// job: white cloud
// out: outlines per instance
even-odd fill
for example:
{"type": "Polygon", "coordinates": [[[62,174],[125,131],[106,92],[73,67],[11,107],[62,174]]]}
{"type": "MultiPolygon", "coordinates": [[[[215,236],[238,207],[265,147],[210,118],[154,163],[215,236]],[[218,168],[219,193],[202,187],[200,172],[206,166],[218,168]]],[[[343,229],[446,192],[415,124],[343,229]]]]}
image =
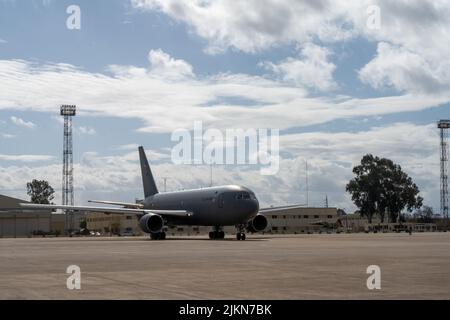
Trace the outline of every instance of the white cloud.
{"type": "Polygon", "coordinates": [[[447,70],[443,70],[441,65],[434,71],[431,65],[421,56],[416,53],[411,52],[401,47],[391,45],[383,42],[378,44],[377,56],[359,71],[359,75],[360,79],[375,88],[393,87],[399,91],[414,92],[430,92],[448,91],[450,88],[450,74],[447,70]]]}
{"type": "MultiPolygon", "coordinates": [[[[28,110],[54,113],[61,101],[71,101],[78,106],[79,113],[85,116],[108,116],[140,119],[145,123],[140,132],[162,132],[167,133],[179,128],[192,128],[194,121],[204,121],[205,127],[226,128],[267,128],[269,118],[271,128],[285,129],[324,123],[332,120],[364,116],[380,116],[385,114],[409,111],[416,111],[440,105],[450,101],[447,93],[431,95],[417,94],[367,99],[355,99],[343,96],[324,98],[310,98],[302,88],[257,76],[241,74],[220,74],[204,77],[172,78],[156,77],[145,69],[140,73],[130,72],[134,67],[122,67],[122,72],[110,75],[86,72],[68,64],[52,64],[38,65],[20,60],[0,60],[0,109],[28,110]],[[238,98],[254,102],[254,107],[233,103],[217,102],[225,97],[238,98]]],[[[31,127],[33,124],[21,121],[31,127]]]]}
{"type": "Polygon", "coordinates": [[[166,77],[172,78],[185,77],[189,77],[193,76],[193,70],[192,66],[185,61],[179,59],[175,59],[171,57],[160,49],[156,50],[151,50],[149,53],[149,60],[151,64],[150,72],[154,74],[159,75],[166,77]]]}
{"type": "Polygon", "coordinates": [[[45,155],[10,155],[0,154],[0,160],[7,161],[29,162],[45,161],[49,161],[55,158],[53,156],[45,155]]]}
{"type": "Polygon", "coordinates": [[[138,144],[124,144],[126,145],[122,145],[117,148],[119,150],[137,150],[139,146],[138,144]]]}
{"type": "Polygon", "coordinates": [[[147,78],[171,80],[176,80],[180,81],[194,76],[193,69],[191,65],[185,61],[180,59],[175,59],[160,49],[149,51],[148,58],[150,65],[149,70],[132,66],[111,65],[107,69],[117,77],[124,78],[147,78]]]}
{"type": "Polygon", "coordinates": [[[298,86],[304,87],[308,87],[322,91],[327,91],[335,89],[337,86],[333,79],[333,73],[336,68],[334,64],[328,61],[330,51],[323,47],[310,43],[306,43],[301,50],[300,58],[294,58],[290,57],[278,63],[265,62],[261,65],[272,71],[281,77],[284,81],[293,83],[298,86]]]}
{"type": "Polygon", "coordinates": [[[82,126],[81,126],[77,128],[81,134],[91,135],[95,135],[96,134],[96,130],[93,128],[86,127],[82,126]]]}
{"type": "MultiPolygon", "coordinates": [[[[354,207],[345,191],[345,185],[353,176],[352,167],[358,163],[363,155],[369,152],[382,157],[387,157],[400,164],[419,186],[427,204],[437,207],[439,202],[439,154],[436,146],[439,139],[434,123],[420,126],[407,123],[399,123],[388,126],[373,128],[366,132],[349,133],[345,132],[331,133],[320,132],[283,135],[280,140],[280,146],[285,156],[281,159],[279,172],[273,176],[262,176],[256,167],[238,167],[213,166],[213,180],[215,185],[230,184],[240,184],[248,186],[256,192],[262,206],[301,203],[305,202],[305,159],[308,159],[309,177],[310,205],[321,206],[327,194],[331,205],[340,207],[352,211],[354,207]]],[[[135,197],[142,197],[142,185],[137,150],[117,156],[100,156],[95,153],[84,153],[80,162],[74,164],[76,202],[81,204],[90,199],[94,198],[128,201],[133,201],[135,197]]],[[[170,163],[154,163],[153,155],[147,153],[159,188],[163,188],[163,177],[167,177],[167,190],[176,190],[209,186],[209,166],[174,165],[170,163]]],[[[26,182],[37,177],[49,180],[53,186],[60,186],[60,165],[52,165],[36,167],[18,166],[4,167],[0,166],[0,189],[16,194],[25,188],[26,182]]],[[[58,198],[61,192],[56,187],[58,198]]]]}
{"type": "MultiPolygon", "coordinates": [[[[130,0],[134,8],[162,12],[176,21],[187,25],[195,33],[208,41],[207,53],[220,53],[230,48],[249,53],[253,53],[279,46],[290,44],[302,45],[312,41],[318,41],[325,45],[338,42],[345,42],[351,39],[364,39],[370,42],[384,42],[393,45],[388,52],[384,44],[380,44],[378,57],[368,65],[366,70],[376,71],[379,75],[362,77],[369,83],[380,89],[385,85],[392,86],[401,91],[409,91],[420,87],[422,93],[427,90],[436,91],[434,84],[449,84],[450,48],[445,40],[450,38],[450,6],[448,0],[401,0],[393,2],[388,0],[367,0],[357,1],[335,0],[305,0],[301,1],[279,0],[237,0],[233,1],[221,0],[199,1],[167,0],[130,0]],[[369,6],[378,6],[380,10],[380,29],[368,28],[367,23],[370,18],[369,6]],[[395,75],[389,77],[390,71],[394,71],[395,75]],[[405,70],[410,65],[413,70],[405,70]]],[[[283,67],[295,66],[295,59],[285,61],[280,67],[282,72],[283,67]]],[[[287,78],[298,79],[298,75],[288,73],[287,78]]]]}
{"type": "Polygon", "coordinates": [[[310,41],[312,35],[318,35],[321,40],[339,40],[348,38],[353,34],[342,25],[346,10],[345,2],[341,1],[332,2],[321,0],[308,1],[252,0],[241,0],[229,1],[225,0],[209,1],[150,0],[131,0],[132,5],[137,8],[145,10],[155,10],[163,12],[175,20],[185,23],[192,28],[195,33],[209,41],[207,52],[212,53],[224,52],[229,47],[247,52],[256,52],[280,44],[288,44],[292,42],[310,41]]]}
{"type": "MultiPolygon", "coordinates": [[[[170,157],[170,150],[165,150],[169,152],[160,152],[147,148],[144,147],[146,153],[148,158],[154,161],[159,160],[169,159],[170,157]]],[[[135,153],[130,153],[131,156],[137,156],[137,152],[139,145],[137,144],[125,144],[127,145],[122,145],[117,148],[117,150],[128,151],[135,151],[135,153]]]]}
{"type": "Polygon", "coordinates": [[[18,126],[24,127],[30,129],[34,128],[35,126],[35,124],[34,123],[30,121],[26,121],[20,118],[13,116],[11,116],[10,119],[12,123],[18,126]]]}
{"type": "Polygon", "coordinates": [[[1,38],[0,39],[0,44],[4,44],[8,42],[7,41],[1,38]]]}
{"type": "Polygon", "coordinates": [[[15,135],[4,133],[2,133],[0,134],[2,138],[9,139],[15,138],[16,137],[15,135]]]}

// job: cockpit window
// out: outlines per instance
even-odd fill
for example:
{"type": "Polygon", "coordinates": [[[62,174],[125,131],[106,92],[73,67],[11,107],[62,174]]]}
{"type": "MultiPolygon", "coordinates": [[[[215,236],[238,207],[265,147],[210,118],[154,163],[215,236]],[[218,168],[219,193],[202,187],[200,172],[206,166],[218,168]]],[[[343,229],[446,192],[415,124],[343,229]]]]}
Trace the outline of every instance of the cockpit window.
{"type": "Polygon", "coordinates": [[[237,194],[236,195],[236,199],[239,200],[247,200],[251,199],[251,195],[247,192],[241,192],[237,194]]]}

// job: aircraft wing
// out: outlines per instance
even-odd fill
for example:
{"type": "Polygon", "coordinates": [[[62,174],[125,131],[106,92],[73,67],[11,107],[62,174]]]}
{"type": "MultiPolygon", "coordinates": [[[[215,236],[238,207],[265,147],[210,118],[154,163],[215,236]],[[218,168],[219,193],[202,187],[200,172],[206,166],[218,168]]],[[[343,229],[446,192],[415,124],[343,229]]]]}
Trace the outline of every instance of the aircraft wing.
{"type": "Polygon", "coordinates": [[[157,210],[141,209],[119,208],[104,207],[84,206],[76,206],[54,205],[37,204],[25,203],[20,203],[20,207],[21,206],[28,209],[38,210],[42,210],[61,209],[75,211],[85,211],[100,212],[108,214],[130,214],[143,215],[149,213],[157,214],[163,216],[169,216],[188,217],[192,216],[192,212],[184,210],[157,210]]]}
{"type": "Polygon", "coordinates": [[[125,208],[134,208],[138,209],[139,208],[143,208],[143,204],[138,203],[134,203],[116,202],[112,201],[94,200],[88,200],[88,202],[95,203],[106,204],[113,205],[122,206],[125,208]]]}
{"type": "Polygon", "coordinates": [[[306,206],[301,204],[299,205],[295,205],[281,206],[275,207],[261,208],[259,209],[259,213],[264,214],[264,213],[268,213],[277,211],[289,209],[303,208],[306,206]]]}

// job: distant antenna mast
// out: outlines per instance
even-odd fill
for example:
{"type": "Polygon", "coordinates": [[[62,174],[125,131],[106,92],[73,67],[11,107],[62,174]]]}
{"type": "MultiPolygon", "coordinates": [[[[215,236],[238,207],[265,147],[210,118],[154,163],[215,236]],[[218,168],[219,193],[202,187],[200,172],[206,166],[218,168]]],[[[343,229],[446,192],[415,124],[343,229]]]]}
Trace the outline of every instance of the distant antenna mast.
{"type": "Polygon", "coordinates": [[[328,208],[329,207],[328,202],[328,198],[326,194],[325,201],[325,208],[328,208]]]}
{"type": "Polygon", "coordinates": [[[448,186],[448,134],[448,130],[450,127],[450,120],[440,120],[437,125],[440,130],[440,197],[441,215],[448,220],[449,216],[449,209],[448,186]]]}
{"type": "MultiPolygon", "coordinates": [[[[69,205],[73,206],[74,202],[73,181],[73,155],[72,132],[72,117],[76,115],[76,105],[62,105],[60,108],[60,115],[64,117],[64,125],[63,148],[63,168],[62,191],[62,205],[69,205]]],[[[71,231],[74,229],[74,219],[73,212],[68,212],[67,209],[65,213],[66,215],[66,230],[71,231]]]]}
{"type": "Polygon", "coordinates": [[[306,175],[305,173],[306,183],[306,207],[310,206],[309,205],[309,194],[308,177],[308,163],[306,159],[305,165],[305,169],[306,175]]]}

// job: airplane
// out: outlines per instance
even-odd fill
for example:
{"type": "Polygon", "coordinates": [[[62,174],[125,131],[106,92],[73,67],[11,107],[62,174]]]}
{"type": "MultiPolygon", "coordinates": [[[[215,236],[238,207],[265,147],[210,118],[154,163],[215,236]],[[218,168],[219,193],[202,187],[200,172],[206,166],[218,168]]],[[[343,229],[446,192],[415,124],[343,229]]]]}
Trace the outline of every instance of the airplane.
{"type": "Polygon", "coordinates": [[[135,214],[138,219],[138,224],[142,231],[149,234],[152,240],[165,240],[168,226],[186,225],[193,226],[212,226],[213,230],[209,234],[209,239],[224,239],[226,233],[221,229],[225,226],[236,226],[236,240],[246,240],[246,231],[252,233],[264,231],[268,224],[267,218],[262,214],[285,208],[290,208],[294,206],[276,207],[260,209],[258,200],[254,192],[248,188],[236,185],[219,186],[197,189],[159,193],[143,147],[138,148],[145,199],[141,203],[132,203],[92,200],[88,202],[119,206],[121,207],[76,206],[21,203],[20,205],[28,209],[40,210],[47,209],[62,209],[72,211],[87,211],[102,212],[108,214],[135,214]]]}

